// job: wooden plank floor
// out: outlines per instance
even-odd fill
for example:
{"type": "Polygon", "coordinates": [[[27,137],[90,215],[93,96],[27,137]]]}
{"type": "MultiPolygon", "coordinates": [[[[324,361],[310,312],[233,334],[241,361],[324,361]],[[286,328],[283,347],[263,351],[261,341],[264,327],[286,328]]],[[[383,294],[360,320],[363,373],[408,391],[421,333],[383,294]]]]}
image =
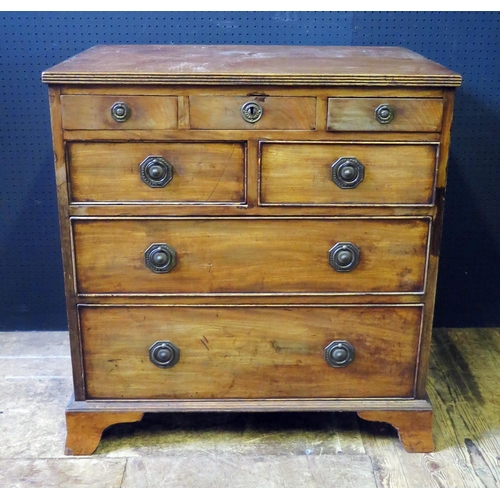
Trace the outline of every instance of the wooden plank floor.
{"type": "Polygon", "coordinates": [[[355,487],[498,488],[500,484],[500,329],[437,329],[434,333],[428,393],[435,408],[434,434],[438,451],[427,454],[409,454],[402,447],[393,428],[389,425],[362,421],[352,413],[211,414],[148,414],[140,423],[115,425],[107,430],[96,453],[89,457],[66,457],[63,453],[65,435],[64,410],[71,394],[71,373],[67,332],[0,332],[0,487],[355,487]]]}

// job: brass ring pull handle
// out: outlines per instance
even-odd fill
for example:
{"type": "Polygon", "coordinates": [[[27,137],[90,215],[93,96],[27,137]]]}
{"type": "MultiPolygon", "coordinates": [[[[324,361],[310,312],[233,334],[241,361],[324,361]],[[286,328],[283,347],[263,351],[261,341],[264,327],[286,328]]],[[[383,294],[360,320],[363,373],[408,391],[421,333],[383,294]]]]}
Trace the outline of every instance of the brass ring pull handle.
{"type": "Polygon", "coordinates": [[[359,264],[360,258],[360,251],[358,247],[352,243],[348,242],[337,242],[329,251],[329,264],[336,272],[347,272],[351,271],[359,264]]]}
{"type": "Polygon", "coordinates": [[[243,104],[240,110],[243,118],[246,122],[250,123],[254,123],[260,120],[263,114],[263,108],[258,102],[254,101],[250,101],[243,104]]]}
{"type": "Polygon", "coordinates": [[[149,358],[151,362],[156,366],[160,368],[171,368],[179,361],[180,357],[180,349],[171,342],[169,341],[156,341],[149,349],[149,358]]]}
{"type": "Polygon", "coordinates": [[[173,165],[164,158],[165,157],[152,155],[143,160],[140,165],[140,176],[142,181],[149,186],[153,188],[160,188],[166,186],[173,178],[173,165]]]}
{"type": "Polygon", "coordinates": [[[375,110],[375,117],[378,122],[382,124],[387,124],[391,122],[393,120],[394,116],[394,108],[387,104],[380,104],[375,110]]]}
{"type": "Polygon", "coordinates": [[[158,274],[167,273],[171,271],[176,266],[176,254],[175,250],[165,243],[154,243],[149,246],[144,255],[146,265],[149,269],[158,274]]]}
{"type": "Polygon", "coordinates": [[[117,122],[125,122],[130,118],[131,114],[131,109],[126,103],[122,102],[115,102],[110,109],[112,118],[117,122]]]}
{"type": "Polygon", "coordinates": [[[359,185],[363,180],[365,167],[356,157],[341,157],[331,165],[331,179],[340,189],[352,189],[359,185]]]}
{"type": "Polygon", "coordinates": [[[343,340],[337,340],[330,343],[324,350],[324,354],[325,360],[330,367],[337,368],[341,368],[347,366],[353,362],[355,357],[355,350],[353,346],[348,342],[343,340]]]}

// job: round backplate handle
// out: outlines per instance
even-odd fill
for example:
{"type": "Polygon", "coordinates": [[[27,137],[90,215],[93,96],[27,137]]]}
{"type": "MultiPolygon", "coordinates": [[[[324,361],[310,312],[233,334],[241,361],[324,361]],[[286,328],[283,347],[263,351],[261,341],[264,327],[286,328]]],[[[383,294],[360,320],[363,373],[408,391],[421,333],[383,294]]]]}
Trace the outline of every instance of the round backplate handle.
{"type": "Polygon", "coordinates": [[[146,265],[149,269],[158,274],[170,272],[176,265],[176,253],[174,249],[165,243],[152,243],[147,249],[144,254],[145,262],[146,265]]]}
{"type": "Polygon", "coordinates": [[[325,360],[331,367],[336,368],[341,368],[347,366],[353,362],[355,357],[355,350],[353,346],[348,342],[344,340],[335,340],[326,347],[324,351],[325,360]]]}
{"type": "Polygon", "coordinates": [[[164,157],[156,155],[150,155],[143,160],[139,166],[141,179],[144,183],[153,188],[162,188],[172,181],[173,177],[173,165],[164,158],[164,157]]]}
{"type": "Polygon", "coordinates": [[[355,157],[341,157],[333,163],[331,167],[331,179],[340,189],[351,189],[356,187],[363,181],[365,169],[364,165],[355,157]]]}
{"type": "Polygon", "coordinates": [[[130,118],[131,114],[131,109],[126,103],[122,102],[115,102],[111,107],[110,111],[113,119],[117,122],[125,122],[130,118]]]}
{"type": "Polygon", "coordinates": [[[156,341],[149,349],[149,357],[151,362],[156,366],[162,368],[171,368],[179,361],[180,357],[180,349],[171,342],[169,341],[156,341]]]}
{"type": "Polygon", "coordinates": [[[351,271],[359,264],[360,258],[360,250],[357,246],[350,242],[338,242],[328,252],[330,266],[337,272],[347,272],[351,271]]]}
{"type": "Polygon", "coordinates": [[[394,111],[393,107],[387,104],[380,104],[375,110],[375,117],[378,122],[382,124],[387,124],[391,122],[394,118],[394,111]]]}

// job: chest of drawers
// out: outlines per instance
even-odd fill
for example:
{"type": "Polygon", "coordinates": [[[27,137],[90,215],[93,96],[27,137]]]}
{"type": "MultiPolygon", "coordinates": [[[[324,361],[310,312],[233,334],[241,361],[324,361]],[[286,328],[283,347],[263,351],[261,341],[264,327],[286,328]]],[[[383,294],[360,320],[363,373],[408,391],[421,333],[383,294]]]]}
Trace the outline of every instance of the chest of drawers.
{"type": "Polygon", "coordinates": [[[92,454],[105,426],[139,420],[145,412],[220,411],[354,411],[362,418],[392,423],[408,451],[432,451],[432,407],[425,393],[454,92],[461,76],[408,50],[397,48],[221,46],[97,46],[42,73],[49,89],[67,305],[73,367],[74,397],[67,409],[67,454],[92,454]]]}

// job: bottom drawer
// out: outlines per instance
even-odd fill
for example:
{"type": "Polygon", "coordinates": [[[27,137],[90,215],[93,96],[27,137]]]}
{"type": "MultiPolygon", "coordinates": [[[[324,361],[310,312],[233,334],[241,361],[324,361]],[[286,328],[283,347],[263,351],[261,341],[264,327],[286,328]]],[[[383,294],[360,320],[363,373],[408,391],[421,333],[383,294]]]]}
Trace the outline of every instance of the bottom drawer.
{"type": "Polygon", "coordinates": [[[289,398],[346,398],[413,397],[422,306],[309,306],[276,306],[217,306],[213,307],[163,306],[80,306],[79,310],[81,323],[87,398],[122,399],[289,398]]]}

